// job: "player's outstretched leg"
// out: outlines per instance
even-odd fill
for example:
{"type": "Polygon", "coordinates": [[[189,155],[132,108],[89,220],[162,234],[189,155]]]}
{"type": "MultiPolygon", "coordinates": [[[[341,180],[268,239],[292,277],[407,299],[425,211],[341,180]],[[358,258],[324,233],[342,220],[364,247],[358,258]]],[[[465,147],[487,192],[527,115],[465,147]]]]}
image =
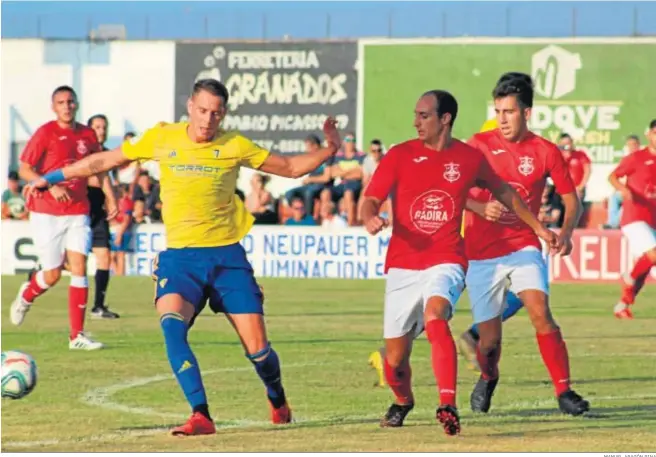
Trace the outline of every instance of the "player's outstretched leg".
{"type": "Polygon", "coordinates": [[[457,364],[457,349],[448,322],[452,313],[451,303],[443,297],[434,296],[427,300],[424,316],[426,333],[431,346],[431,356],[433,369],[438,388],[440,404],[436,412],[436,418],[443,425],[446,435],[457,435],[460,431],[460,422],[456,404],[457,364]]]}
{"type": "Polygon", "coordinates": [[[385,347],[384,351],[385,355],[382,363],[384,376],[395,397],[394,401],[390,406],[380,422],[380,427],[390,427],[394,428],[403,426],[405,418],[414,407],[414,396],[412,390],[412,372],[410,364],[410,357],[412,346],[413,334],[411,332],[403,336],[390,338],[385,338],[385,347]]]}
{"type": "Polygon", "coordinates": [[[49,288],[57,283],[61,276],[60,268],[47,271],[41,270],[32,275],[29,281],[22,284],[15,299],[11,306],[10,315],[11,323],[18,326],[22,324],[35,299],[45,293],[49,288]]]}
{"type": "MultiPolygon", "coordinates": [[[[195,356],[189,345],[187,338],[189,328],[188,322],[191,318],[186,319],[181,313],[161,311],[160,322],[165,342],[167,355],[173,372],[186,398],[192,409],[192,416],[185,424],[172,430],[171,434],[175,436],[183,436],[212,434],[217,431],[211,418],[205,391],[201,377],[199,365],[195,356]]],[[[185,313],[193,315],[193,306],[186,302],[185,313]]]]}
{"type": "Polygon", "coordinates": [[[244,276],[248,271],[231,270],[225,269],[223,280],[227,281],[230,276],[233,280],[231,287],[238,285],[244,286],[242,291],[233,293],[232,297],[224,299],[221,304],[216,300],[210,300],[210,307],[217,312],[220,305],[226,311],[230,311],[226,316],[237,332],[244,348],[248,359],[252,362],[256,372],[264,384],[271,412],[271,420],[274,425],[292,423],[292,411],[289,406],[283,386],[279,356],[268,341],[262,311],[262,294],[255,281],[244,276]]]}
{"type": "Polygon", "coordinates": [[[622,295],[620,300],[616,305],[614,309],[615,316],[620,319],[632,319],[633,315],[631,309],[636,297],[644,285],[652,267],[656,266],[656,248],[650,250],[645,253],[638,259],[631,272],[623,277],[623,282],[622,295]]]}
{"type": "Polygon", "coordinates": [[[553,383],[560,410],[564,413],[577,416],[589,411],[589,403],[571,389],[570,371],[568,351],[560,330],[553,318],[549,308],[547,295],[543,292],[538,290],[526,290],[519,294],[528,312],[536,332],[536,338],[543,361],[549,373],[553,383]]]}
{"type": "MultiPolygon", "coordinates": [[[[461,335],[458,341],[458,346],[462,355],[465,357],[469,364],[469,368],[479,373],[481,370],[477,357],[477,347],[479,339],[479,334],[478,325],[474,324],[466,331],[461,335]]],[[[514,293],[510,292],[507,296],[507,303],[502,316],[502,321],[504,322],[514,316],[523,306],[523,304],[519,298],[514,293]]]]}
{"type": "Polygon", "coordinates": [[[287,403],[281,377],[280,361],[276,352],[268,342],[265,348],[255,353],[246,355],[253,364],[256,372],[264,384],[267,391],[267,395],[271,408],[272,424],[284,424],[292,422],[292,413],[287,403]]]}

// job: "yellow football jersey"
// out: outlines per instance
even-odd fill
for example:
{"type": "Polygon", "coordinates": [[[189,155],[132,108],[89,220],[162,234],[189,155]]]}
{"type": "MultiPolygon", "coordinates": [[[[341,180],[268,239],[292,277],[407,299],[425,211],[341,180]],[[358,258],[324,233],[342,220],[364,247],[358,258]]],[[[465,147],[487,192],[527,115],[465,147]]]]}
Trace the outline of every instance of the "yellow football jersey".
{"type": "Polygon", "coordinates": [[[160,196],[162,203],[162,215],[166,230],[168,248],[199,247],[215,247],[233,244],[240,241],[248,232],[253,224],[254,219],[235,192],[239,168],[243,166],[256,169],[260,167],[269,155],[269,151],[261,148],[237,132],[221,132],[215,140],[205,143],[194,143],[187,135],[188,122],[170,124],[161,123],[146,131],[143,136],[125,142],[121,147],[124,155],[131,160],[157,160],[160,166],[160,196]]]}

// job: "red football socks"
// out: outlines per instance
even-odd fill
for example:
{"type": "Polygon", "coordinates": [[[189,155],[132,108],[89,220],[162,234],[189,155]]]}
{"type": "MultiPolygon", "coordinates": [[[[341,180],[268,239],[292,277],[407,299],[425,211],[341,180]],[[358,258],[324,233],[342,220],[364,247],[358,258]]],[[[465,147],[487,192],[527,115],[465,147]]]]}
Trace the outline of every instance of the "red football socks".
{"type": "Polygon", "coordinates": [[[498,378],[499,376],[498,364],[500,359],[501,351],[501,347],[500,345],[486,355],[480,352],[480,347],[477,347],[477,358],[481,371],[481,375],[483,379],[488,380],[493,380],[498,378]]]}
{"type": "Polygon", "coordinates": [[[70,340],[74,339],[84,330],[84,324],[87,300],[88,298],[88,287],[79,287],[69,286],[69,311],[70,333],[70,340]]]}
{"type": "Polygon", "coordinates": [[[557,397],[570,389],[570,373],[568,353],[565,342],[562,337],[560,330],[545,334],[536,334],[538,344],[542,358],[549,372],[557,397]]]}
{"type": "Polygon", "coordinates": [[[636,297],[642,288],[651,269],[654,265],[645,253],[638,260],[631,271],[630,275],[634,282],[632,287],[625,287],[621,299],[623,303],[630,305],[634,303],[636,297]]]}
{"type": "Polygon", "coordinates": [[[395,369],[390,366],[386,358],[384,359],[384,372],[386,380],[396,398],[396,403],[400,405],[408,405],[414,403],[414,399],[411,384],[411,377],[412,373],[409,360],[406,360],[402,365],[395,369]]]}
{"type": "Polygon", "coordinates": [[[38,297],[44,293],[48,288],[48,286],[45,281],[45,277],[43,271],[39,271],[32,275],[28,286],[23,293],[22,297],[26,302],[31,303],[38,297]]]}
{"type": "Polygon", "coordinates": [[[457,353],[455,344],[447,321],[443,320],[433,320],[427,323],[425,327],[428,339],[431,345],[431,356],[433,369],[438,387],[441,405],[447,405],[456,406],[457,359],[457,353]]]}

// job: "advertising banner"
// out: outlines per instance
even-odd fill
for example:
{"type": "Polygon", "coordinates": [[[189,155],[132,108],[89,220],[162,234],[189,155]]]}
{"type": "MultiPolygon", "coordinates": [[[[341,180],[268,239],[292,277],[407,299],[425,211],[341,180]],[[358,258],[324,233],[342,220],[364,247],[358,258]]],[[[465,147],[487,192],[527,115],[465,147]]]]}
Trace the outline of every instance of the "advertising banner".
{"type": "Polygon", "coordinates": [[[568,133],[574,138],[577,148],[585,151],[595,164],[613,164],[621,159],[626,136],[637,133],[644,143],[643,133],[654,116],[656,92],[649,90],[656,60],[656,39],[592,39],[588,40],[530,39],[482,39],[366,41],[361,46],[361,57],[364,63],[363,126],[364,139],[382,137],[387,144],[395,144],[415,136],[412,120],[412,110],[422,90],[441,89],[450,91],[458,99],[459,109],[454,132],[457,137],[466,139],[478,131],[485,120],[495,116],[491,93],[499,77],[509,71],[525,72],[533,77],[535,89],[535,100],[529,125],[533,131],[555,142],[561,133],[568,133]]]}
{"type": "Polygon", "coordinates": [[[179,120],[186,119],[187,111],[186,103],[193,84],[197,79],[210,78],[219,80],[225,84],[229,92],[229,112],[223,124],[223,128],[238,130],[268,150],[280,153],[304,153],[304,139],[310,134],[320,134],[327,115],[334,115],[339,122],[340,129],[356,131],[357,81],[357,46],[355,42],[223,42],[219,43],[176,43],[175,117],[179,120]]]}
{"type": "MultiPolygon", "coordinates": [[[[376,236],[371,236],[362,228],[353,228],[331,231],[315,227],[255,226],[242,242],[256,275],[262,277],[315,278],[366,279],[384,279],[384,263],[391,232],[387,231],[376,236]]],[[[574,249],[570,257],[548,257],[551,282],[619,282],[621,272],[631,270],[635,260],[630,256],[627,242],[618,230],[577,230],[574,235],[574,249]]],[[[20,221],[5,221],[2,225],[2,274],[23,274],[39,264],[28,223],[20,221]]],[[[148,276],[152,274],[152,259],[165,248],[166,242],[164,226],[160,224],[144,224],[137,226],[131,245],[132,253],[127,255],[126,274],[148,276]]],[[[656,282],[656,271],[652,271],[649,282],[656,282]]],[[[93,256],[91,256],[89,274],[94,272],[93,256]]]]}

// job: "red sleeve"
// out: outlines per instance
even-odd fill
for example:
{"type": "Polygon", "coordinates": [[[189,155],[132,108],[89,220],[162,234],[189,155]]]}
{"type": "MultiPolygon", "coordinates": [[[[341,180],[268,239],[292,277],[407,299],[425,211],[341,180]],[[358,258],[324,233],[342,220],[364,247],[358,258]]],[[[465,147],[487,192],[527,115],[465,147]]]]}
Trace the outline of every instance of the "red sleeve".
{"type": "Polygon", "coordinates": [[[467,142],[467,144],[479,150],[482,150],[484,145],[483,143],[476,138],[476,136],[472,136],[467,142]]]}
{"type": "Polygon", "coordinates": [[[590,165],[592,163],[590,159],[587,154],[583,151],[579,151],[580,156],[579,158],[582,163],[590,165]]]}
{"type": "Polygon", "coordinates": [[[575,192],[575,187],[571,178],[568,167],[559,149],[554,145],[550,145],[545,149],[547,150],[546,165],[546,170],[553,181],[557,192],[560,196],[575,192]]]}
{"type": "Polygon", "coordinates": [[[87,133],[90,141],[89,142],[89,152],[90,154],[100,152],[104,149],[102,147],[98,142],[97,137],[94,131],[90,128],[86,127],[88,133],[87,133]]]}
{"type": "Polygon", "coordinates": [[[620,162],[619,165],[615,168],[614,173],[617,177],[622,177],[632,175],[635,171],[635,163],[633,159],[634,153],[624,157],[620,162]]]}
{"type": "MultiPolygon", "coordinates": [[[[493,192],[498,189],[502,187],[505,183],[496,173],[492,168],[486,158],[481,154],[481,159],[477,175],[476,182],[477,187],[486,188],[493,192]]],[[[470,197],[473,197],[471,190],[470,191],[470,197]]]]}
{"type": "Polygon", "coordinates": [[[27,143],[20,157],[20,161],[28,164],[33,167],[37,166],[45,155],[47,150],[47,131],[41,126],[34,134],[27,143]]]}
{"type": "Polygon", "coordinates": [[[103,150],[102,146],[98,143],[97,138],[91,143],[91,147],[90,148],[92,153],[102,152],[103,150]]]}
{"type": "Polygon", "coordinates": [[[397,167],[396,165],[398,156],[396,148],[393,148],[384,155],[366,187],[364,194],[368,197],[373,197],[381,201],[386,200],[391,192],[396,182],[397,177],[396,173],[397,167]]]}

